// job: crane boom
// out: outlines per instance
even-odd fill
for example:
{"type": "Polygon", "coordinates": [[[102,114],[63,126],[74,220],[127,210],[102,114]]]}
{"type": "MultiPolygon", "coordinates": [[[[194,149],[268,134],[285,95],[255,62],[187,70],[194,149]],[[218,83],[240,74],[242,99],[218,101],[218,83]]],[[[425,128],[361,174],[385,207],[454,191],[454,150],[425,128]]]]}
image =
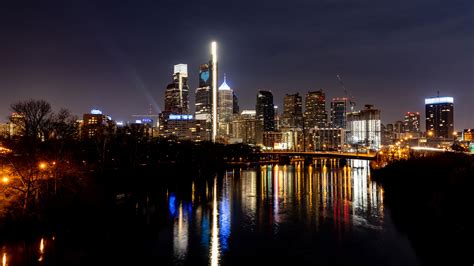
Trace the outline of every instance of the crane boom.
{"type": "Polygon", "coordinates": [[[336,75],[337,78],[340,84],[344,91],[346,97],[348,98],[350,106],[351,112],[354,111],[354,108],[356,104],[354,99],[348,92],[340,75],[336,75]]]}

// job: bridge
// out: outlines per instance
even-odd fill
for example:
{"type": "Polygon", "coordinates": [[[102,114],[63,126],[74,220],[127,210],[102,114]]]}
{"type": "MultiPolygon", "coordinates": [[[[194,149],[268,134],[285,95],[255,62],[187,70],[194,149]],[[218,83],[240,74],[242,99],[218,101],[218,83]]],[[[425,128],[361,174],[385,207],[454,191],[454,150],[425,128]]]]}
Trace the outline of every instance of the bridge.
{"type": "Polygon", "coordinates": [[[261,158],[270,158],[275,159],[281,162],[289,161],[293,158],[298,157],[307,160],[311,160],[315,158],[342,159],[350,159],[373,160],[377,160],[377,153],[367,153],[345,152],[339,152],[333,151],[335,152],[313,151],[261,151],[260,154],[261,158]]]}

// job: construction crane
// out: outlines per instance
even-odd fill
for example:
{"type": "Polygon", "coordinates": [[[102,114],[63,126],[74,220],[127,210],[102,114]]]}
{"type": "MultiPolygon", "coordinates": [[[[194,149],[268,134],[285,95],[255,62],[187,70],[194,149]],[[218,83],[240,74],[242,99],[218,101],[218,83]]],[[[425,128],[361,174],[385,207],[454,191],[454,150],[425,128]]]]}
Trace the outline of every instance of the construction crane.
{"type": "Polygon", "coordinates": [[[353,97],[348,93],[346,88],[345,87],[344,83],[340,75],[336,75],[336,76],[344,91],[345,95],[347,98],[349,102],[351,112],[355,111],[354,110],[355,105],[356,105],[354,97],[353,97]]]}

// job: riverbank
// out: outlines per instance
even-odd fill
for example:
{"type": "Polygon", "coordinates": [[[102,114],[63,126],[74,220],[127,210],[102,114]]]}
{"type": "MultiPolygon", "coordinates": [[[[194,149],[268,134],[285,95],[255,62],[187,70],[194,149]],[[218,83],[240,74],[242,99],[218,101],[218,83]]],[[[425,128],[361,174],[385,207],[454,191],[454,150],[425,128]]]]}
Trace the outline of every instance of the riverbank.
{"type": "Polygon", "coordinates": [[[472,193],[474,174],[474,157],[462,154],[446,153],[440,155],[395,162],[381,169],[373,171],[372,177],[383,186],[385,195],[385,202],[391,209],[394,222],[398,229],[407,235],[423,263],[427,265],[432,265],[440,261],[451,261],[450,265],[457,264],[453,262],[472,263],[472,233],[473,221],[471,212],[473,200],[472,193]]]}

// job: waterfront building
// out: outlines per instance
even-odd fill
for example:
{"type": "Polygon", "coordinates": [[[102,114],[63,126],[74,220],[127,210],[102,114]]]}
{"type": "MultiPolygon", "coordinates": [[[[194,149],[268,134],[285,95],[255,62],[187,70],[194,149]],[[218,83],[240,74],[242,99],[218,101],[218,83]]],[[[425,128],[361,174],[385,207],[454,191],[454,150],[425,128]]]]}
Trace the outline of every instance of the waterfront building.
{"type": "Polygon", "coordinates": [[[305,106],[304,119],[305,128],[307,129],[316,127],[321,128],[327,127],[327,115],[325,101],[325,93],[321,89],[316,91],[311,91],[307,93],[306,98],[305,106]]]}
{"type": "Polygon", "coordinates": [[[375,150],[379,150],[381,143],[381,127],[380,110],[373,108],[373,105],[365,105],[365,109],[361,110],[357,112],[352,112],[347,114],[347,129],[346,134],[347,138],[347,142],[356,148],[363,148],[375,150]]]}
{"type": "Polygon", "coordinates": [[[339,128],[314,128],[310,129],[309,133],[312,139],[313,144],[309,146],[310,150],[323,151],[333,151],[342,150],[345,143],[345,129],[339,128]]]}
{"type": "Polygon", "coordinates": [[[426,128],[427,136],[431,138],[451,138],[454,131],[454,102],[453,97],[434,97],[425,99],[426,123],[426,128]]]}
{"type": "Polygon", "coordinates": [[[331,102],[331,109],[330,113],[331,125],[334,128],[341,128],[345,129],[346,125],[346,117],[348,102],[348,98],[333,98],[331,102]]]}

